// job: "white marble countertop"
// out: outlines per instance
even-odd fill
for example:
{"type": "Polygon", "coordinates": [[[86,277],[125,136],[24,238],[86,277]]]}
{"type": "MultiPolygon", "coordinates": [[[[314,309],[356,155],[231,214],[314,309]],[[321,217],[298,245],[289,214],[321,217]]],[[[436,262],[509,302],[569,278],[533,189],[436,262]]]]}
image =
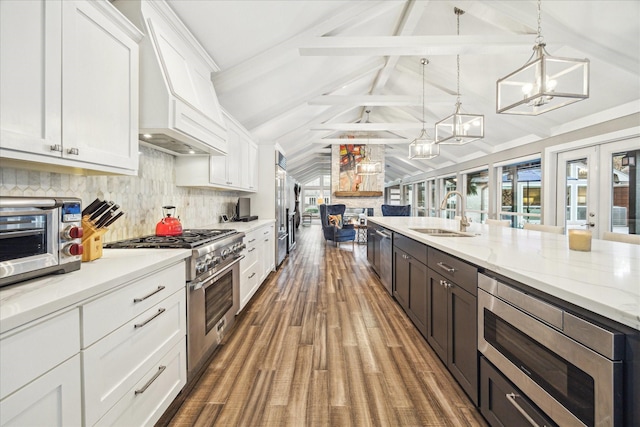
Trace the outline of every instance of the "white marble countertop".
{"type": "Polygon", "coordinates": [[[76,305],[80,302],[132,280],[184,260],[192,254],[190,249],[104,249],[102,258],[87,263],[83,263],[80,270],[65,274],[51,275],[0,288],[0,334],[28,322],[62,309],[76,305]]]}
{"type": "Polygon", "coordinates": [[[591,253],[569,250],[567,236],[520,229],[473,224],[467,229],[469,233],[480,234],[474,237],[435,237],[411,230],[411,228],[445,228],[457,231],[458,221],[421,217],[371,217],[367,220],[394,231],[524,284],[620,323],[640,330],[640,245],[629,244],[593,239],[591,253]]]}

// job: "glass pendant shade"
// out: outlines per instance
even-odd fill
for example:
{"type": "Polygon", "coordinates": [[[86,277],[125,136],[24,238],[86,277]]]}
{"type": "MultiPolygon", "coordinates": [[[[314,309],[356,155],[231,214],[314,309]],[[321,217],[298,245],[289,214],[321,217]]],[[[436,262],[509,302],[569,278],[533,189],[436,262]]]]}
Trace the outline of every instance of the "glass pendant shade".
{"type": "Polygon", "coordinates": [[[545,44],[541,43],[534,46],[535,58],[516,71],[497,81],[497,113],[521,115],[538,115],[579,101],[589,97],[589,60],[554,57],[549,55],[544,48],[545,44]]]}
{"type": "Polygon", "coordinates": [[[363,159],[361,162],[356,165],[356,175],[366,176],[375,175],[382,173],[382,167],[381,162],[377,161],[371,161],[367,159],[363,159]]]}
{"type": "Polygon", "coordinates": [[[458,102],[455,113],[447,117],[436,123],[435,128],[435,139],[437,144],[460,145],[476,140],[484,138],[484,115],[468,114],[461,112],[460,105],[458,102]]]}
{"type": "Polygon", "coordinates": [[[420,135],[410,143],[409,148],[409,159],[422,159],[426,160],[436,158],[440,153],[440,149],[438,144],[436,144],[434,140],[430,138],[425,129],[423,129],[420,135]]]}

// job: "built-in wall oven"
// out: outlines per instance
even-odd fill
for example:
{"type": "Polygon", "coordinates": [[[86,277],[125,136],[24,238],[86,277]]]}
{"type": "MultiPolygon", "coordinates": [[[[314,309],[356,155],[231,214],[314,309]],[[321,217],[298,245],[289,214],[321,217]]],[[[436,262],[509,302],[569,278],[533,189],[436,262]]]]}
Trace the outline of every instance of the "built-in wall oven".
{"type": "MultiPolygon", "coordinates": [[[[623,426],[623,384],[624,334],[596,324],[575,315],[558,306],[483,274],[479,274],[478,309],[479,318],[478,327],[479,351],[492,363],[541,410],[559,426],[623,426]]],[[[526,415],[527,408],[519,406],[516,396],[505,396],[509,402],[526,415]]]]}

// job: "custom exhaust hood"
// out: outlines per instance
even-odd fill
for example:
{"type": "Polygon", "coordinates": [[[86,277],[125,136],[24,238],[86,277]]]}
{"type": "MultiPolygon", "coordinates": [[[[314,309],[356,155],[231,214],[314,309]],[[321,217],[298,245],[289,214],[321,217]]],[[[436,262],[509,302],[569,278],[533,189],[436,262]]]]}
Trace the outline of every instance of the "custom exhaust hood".
{"type": "Polygon", "coordinates": [[[130,0],[117,0],[112,3],[146,35],[140,45],[139,114],[139,141],[174,155],[227,155],[227,127],[211,79],[212,72],[218,70],[217,66],[198,42],[171,9],[164,1],[130,0]]]}

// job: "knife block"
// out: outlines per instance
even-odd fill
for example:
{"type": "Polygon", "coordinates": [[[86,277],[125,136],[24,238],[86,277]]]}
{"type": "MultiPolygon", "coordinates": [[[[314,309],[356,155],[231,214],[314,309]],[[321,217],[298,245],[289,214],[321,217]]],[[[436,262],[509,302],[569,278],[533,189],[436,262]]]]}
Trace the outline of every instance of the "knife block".
{"type": "Polygon", "coordinates": [[[82,243],[83,247],[82,262],[92,261],[103,256],[103,241],[102,236],[109,230],[106,228],[97,229],[89,219],[88,217],[83,217],[82,222],[83,232],[82,243]]]}

